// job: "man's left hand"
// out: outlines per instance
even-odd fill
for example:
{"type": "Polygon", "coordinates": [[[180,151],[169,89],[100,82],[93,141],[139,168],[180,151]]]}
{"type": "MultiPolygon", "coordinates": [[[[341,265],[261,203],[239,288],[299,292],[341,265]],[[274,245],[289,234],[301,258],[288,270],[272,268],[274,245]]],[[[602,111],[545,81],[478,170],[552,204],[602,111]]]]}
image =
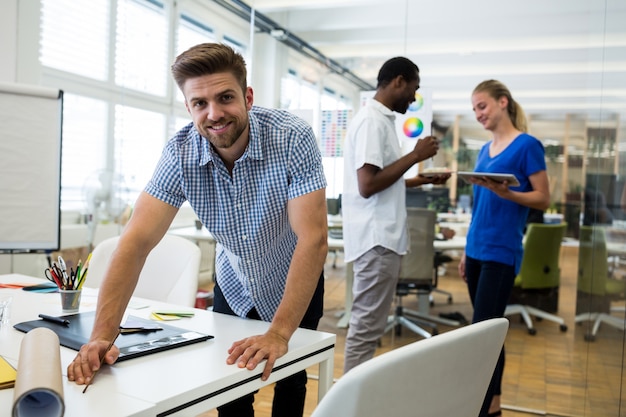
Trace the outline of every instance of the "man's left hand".
{"type": "Polygon", "coordinates": [[[265,359],[267,360],[261,379],[264,381],[268,379],[276,360],[288,351],[288,341],[276,333],[268,332],[264,334],[250,337],[234,342],[228,351],[229,355],[226,361],[228,365],[237,363],[238,367],[250,370],[254,370],[259,363],[265,359]]]}

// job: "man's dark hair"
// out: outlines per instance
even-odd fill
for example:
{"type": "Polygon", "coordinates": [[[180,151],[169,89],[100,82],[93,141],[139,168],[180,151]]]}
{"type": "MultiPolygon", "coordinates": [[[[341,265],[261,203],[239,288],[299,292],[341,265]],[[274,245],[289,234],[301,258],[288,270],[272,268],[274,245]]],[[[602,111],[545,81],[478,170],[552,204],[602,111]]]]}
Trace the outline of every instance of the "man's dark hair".
{"type": "Polygon", "coordinates": [[[404,57],[394,57],[384,63],[379,71],[377,81],[377,88],[384,87],[390,83],[394,79],[398,76],[402,76],[407,81],[409,81],[417,79],[419,72],[419,67],[410,60],[404,57]]]}
{"type": "Polygon", "coordinates": [[[235,76],[244,94],[247,87],[245,62],[242,56],[237,52],[227,45],[215,43],[204,43],[192,47],[178,56],[171,68],[172,75],[182,92],[185,81],[190,78],[198,77],[223,72],[230,72],[235,76]]]}

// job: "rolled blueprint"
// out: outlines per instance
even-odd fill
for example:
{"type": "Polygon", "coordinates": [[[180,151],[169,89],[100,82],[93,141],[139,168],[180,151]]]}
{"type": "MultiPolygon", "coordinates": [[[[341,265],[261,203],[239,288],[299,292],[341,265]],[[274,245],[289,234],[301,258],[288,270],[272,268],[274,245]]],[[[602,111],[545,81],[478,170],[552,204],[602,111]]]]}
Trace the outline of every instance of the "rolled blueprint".
{"type": "Polygon", "coordinates": [[[60,354],[60,345],[58,337],[52,330],[45,328],[37,328],[28,332],[24,337],[21,344],[14,390],[13,417],[32,417],[36,416],[55,417],[63,416],[65,409],[63,395],[63,385],[60,354]]]}

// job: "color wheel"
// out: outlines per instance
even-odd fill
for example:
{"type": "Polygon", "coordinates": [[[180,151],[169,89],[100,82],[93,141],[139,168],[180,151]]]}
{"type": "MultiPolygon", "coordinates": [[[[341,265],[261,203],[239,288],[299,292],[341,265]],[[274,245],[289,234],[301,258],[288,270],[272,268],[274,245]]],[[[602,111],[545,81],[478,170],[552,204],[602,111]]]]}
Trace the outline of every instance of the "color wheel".
{"type": "Polygon", "coordinates": [[[420,94],[416,92],[415,95],[415,101],[409,105],[409,106],[408,110],[414,112],[419,110],[419,109],[423,107],[424,101],[423,97],[420,94]]]}
{"type": "Polygon", "coordinates": [[[423,123],[419,118],[415,117],[410,117],[405,120],[403,125],[403,129],[404,133],[407,137],[413,138],[417,137],[422,133],[424,128],[423,123]]]}

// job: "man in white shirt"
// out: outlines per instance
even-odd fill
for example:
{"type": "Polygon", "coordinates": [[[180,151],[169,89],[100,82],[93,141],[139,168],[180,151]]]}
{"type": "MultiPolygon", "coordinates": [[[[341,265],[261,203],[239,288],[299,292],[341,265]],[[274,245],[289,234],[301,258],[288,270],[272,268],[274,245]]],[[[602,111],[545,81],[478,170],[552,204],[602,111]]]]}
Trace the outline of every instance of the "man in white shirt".
{"type": "Polygon", "coordinates": [[[413,101],[420,82],[418,67],[405,57],[396,57],[385,62],[379,72],[376,94],[355,116],[348,129],[344,153],[344,193],[342,197],[344,248],[345,261],[353,263],[354,277],[353,292],[354,298],[346,342],[344,372],[373,357],[377,341],[383,335],[398,278],[402,256],[407,252],[408,240],[406,222],[405,187],[416,187],[428,183],[443,184],[451,175],[444,174],[428,178],[420,175],[404,180],[403,175],[414,165],[435,155],[438,150],[438,143],[435,137],[429,136],[418,141],[413,150],[403,156],[395,128],[393,112],[405,113],[413,101]]]}

